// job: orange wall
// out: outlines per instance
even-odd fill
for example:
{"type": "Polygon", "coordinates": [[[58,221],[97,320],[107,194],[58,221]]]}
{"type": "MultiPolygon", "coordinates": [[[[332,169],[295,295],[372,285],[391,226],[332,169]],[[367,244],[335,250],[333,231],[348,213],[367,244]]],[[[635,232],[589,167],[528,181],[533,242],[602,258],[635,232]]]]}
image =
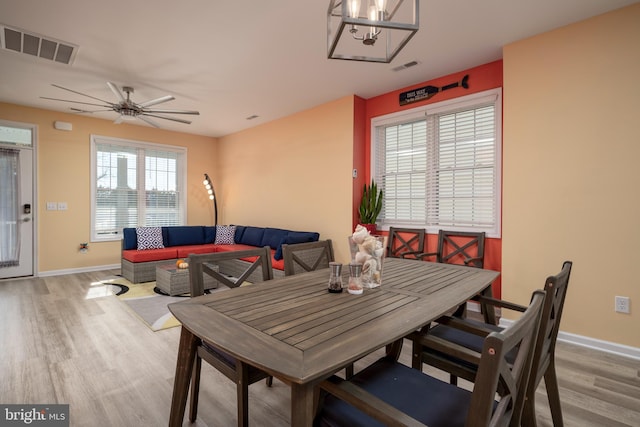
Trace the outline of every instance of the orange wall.
{"type": "MultiPolygon", "coordinates": [[[[366,126],[365,133],[367,141],[371,141],[371,130],[370,123],[373,118],[455,98],[483,91],[502,87],[503,81],[503,65],[501,60],[473,68],[397,90],[377,97],[366,100],[366,126]],[[399,106],[399,93],[429,85],[440,87],[461,80],[463,76],[469,74],[469,89],[464,89],[460,87],[448,90],[437,94],[428,100],[414,103],[404,106],[399,106]]],[[[502,270],[502,246],[501,239],[487,239],[485,250],[485,268],[498,271],[502,270]]],[[[365,145],[366,172],[361,175],[367,175],[363,179],[370,180],[371,143],[365,145]]],[[[435,250],[437,246],[437,235],[427,235],[427,250],[435,250]]],[[[501,297],[500,277],[494,283],[494,296],[501,297]]]]}
{"type": "Polygon", "coordinates": [[[187,147],[187,224],[212,224],[212,207],[202,186],[203,174],[208,171],[214,181],[217,177],[214,166],[216,162],[216,139],[208,137],[176,132],[129,124],[115,125],[112,121],[72,114],[0,103],[0,119],[37,125],[36,165],[37,169],[37,199],[34,218],[37,223],[37,263],[34,267],[36,273],[44,274],[120,264],[121,241],[99,242],[90,242],[91,207],[90,202],[91,189],[90,170],[90,135],[94,134],[119,138],[187,147]],[[46,211],[46,202],[67,202],[69,208],[65,211],[46,211]],[[61,131],[53,128],[54,121],[70,122],[73,126],[73,131],[61,131]],[[78,252],[79,242],[89,242],[89,251],[85,253],[78,252]]]}
{"type": "Polygon", "coordinates": [[[565,332],[640,348],[640,282],[636,268],[640,253],[640,226],[639,167],[640,151],[638,117],[640,110],[640,3],[507,45],[504,50],[503,229],[502,239],[504,251],[502,276],[505,299],[525,304],[534,289],[543,286],[545,277],[560,270],[563,260],[574,261],[560,328],[565,332]],[[631,314],[614,312],[614,296],[628,296],[631,301],[631,314]]]}
{"type": "Polygon", "coordinates": [[[336,260],[345,263],[349,261],[347,237],[351,232],[353,193],[351,176],[354,159],[354,142],[357,132],[354,128],[354,120],[363,102],[360,98],[350,95],[295,114],[220,138],[218,145],[218,169],[221,180],[215,183],[220,202],[221,224],[233,224],[283,228],[294,230],[319,232],[321,239],[332,239],[336,260]]]}

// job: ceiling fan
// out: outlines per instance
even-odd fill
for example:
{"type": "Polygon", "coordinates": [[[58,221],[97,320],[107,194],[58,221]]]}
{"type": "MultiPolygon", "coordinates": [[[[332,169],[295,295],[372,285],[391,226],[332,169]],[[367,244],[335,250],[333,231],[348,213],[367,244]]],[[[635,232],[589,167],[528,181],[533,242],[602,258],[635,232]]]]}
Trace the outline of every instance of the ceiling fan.
{"type": "Polygon", "coordinates": [[[95,110],[87,110],[71,107],[72,110],[78,113],[91,113],[109,111],[114,111],[120,115],[113,123],[119,124],[125,121],[139,119],[154,127],[159,128],[160,126],[149,118],[164,119],[187,124],[191,124],[191,121],[172,117],[165,116],[165,114],[180,114],[199,115],[199,111],[181,110],[165,110],[149,108],[156,105],[176,99],[172,96],[168,95],[141,103],[136,103],[131,100],[130,96],[134,91],[133,87],[127,86],[122,86],[122,91],[113,83],[107,82],[108,86],[118,99],[118,102],[110,102],[70,89],[54,84],[52,86],[99,101],[103,104],[76,101],[46,97],[40,97],[44,99],[67,102],[106,108],[95,110]]]}

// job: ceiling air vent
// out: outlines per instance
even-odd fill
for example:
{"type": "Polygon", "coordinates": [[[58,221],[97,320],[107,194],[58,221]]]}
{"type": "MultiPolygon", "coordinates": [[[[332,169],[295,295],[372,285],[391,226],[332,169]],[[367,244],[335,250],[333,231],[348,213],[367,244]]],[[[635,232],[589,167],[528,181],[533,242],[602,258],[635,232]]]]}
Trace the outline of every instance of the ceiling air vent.
{"type": "Polygon", "coordinates": [[[78,46],[69,43],[16,28],[0,24],[0,47],[5,50],[21,53],[67,65],[71,65],[75,58],[78,46]]]}
{"type": "Polygon", "coordinates": [[[416,61],[412,61],[393,68],[392,67],[392,71],[396,72],[415,66],[419,64],[420,63],[416,61]]]}

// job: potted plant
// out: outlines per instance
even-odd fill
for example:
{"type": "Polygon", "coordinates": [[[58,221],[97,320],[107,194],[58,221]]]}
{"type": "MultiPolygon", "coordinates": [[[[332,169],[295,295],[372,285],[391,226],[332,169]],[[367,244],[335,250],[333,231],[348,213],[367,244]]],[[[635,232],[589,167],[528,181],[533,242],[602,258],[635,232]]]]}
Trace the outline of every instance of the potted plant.
{"type": "Polygon", "coordinates": [[[364,227],[368,229],[370,234],[374,234],[376,231],[376,220],[382,209],[382,205],[383,191],[378,189],[376,183],[372,180],[370,185],[365,184],[364,186],[363,193],[359,210],[360,222],[364,227]]]}

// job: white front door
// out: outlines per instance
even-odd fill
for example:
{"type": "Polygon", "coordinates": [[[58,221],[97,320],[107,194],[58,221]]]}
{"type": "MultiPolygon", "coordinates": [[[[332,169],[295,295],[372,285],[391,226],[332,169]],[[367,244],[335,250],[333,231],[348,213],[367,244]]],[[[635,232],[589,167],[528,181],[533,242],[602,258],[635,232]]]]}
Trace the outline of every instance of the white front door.
{"type": "MultiPolygon", "coordinates": [[[[35,211],[34,200],[33,157],[34,128],[17,128],[23,136],[27,135],[32,139],[29,146],[22,144],[3,144],[2,131],[8,129],[4,124],[0,122],[0,147],[18,154],[17,165],[14,183],[10,186],[8,182],[12,179],[3,179],[2,186],[3,195],[1,204],[3,208],[0,214],[0,259],[0,279],[34,275],[34,231],[35,227],[34,216],[35,211]]],[[[15,167],[16,162],[9,160],[1,163],[3,170],[0,174],[7,173],[15,167]]]]}

